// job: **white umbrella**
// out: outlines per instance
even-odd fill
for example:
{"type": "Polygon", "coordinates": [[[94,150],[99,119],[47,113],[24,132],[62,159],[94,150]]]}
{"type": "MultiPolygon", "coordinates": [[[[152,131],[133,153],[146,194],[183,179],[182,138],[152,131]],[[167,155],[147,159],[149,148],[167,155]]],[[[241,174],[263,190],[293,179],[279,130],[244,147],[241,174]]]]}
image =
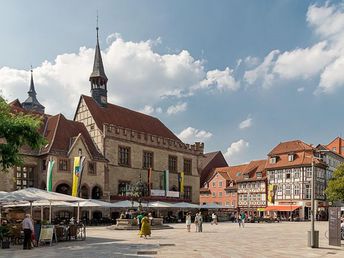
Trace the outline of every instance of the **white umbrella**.
{"type": "Polygon", "coordinates": [[[135,201],[134,202],[127,200],[123,201],[117,202],[114,203],[111,203],[111,206],[109,207],[118,208],[128,208],[135,207],[135,208],[139,207],[139,203],[135,201]]]}
{"type": "Polygon", "coordinates": [[[33,188],[27,188],[19,190],[18,190],[12,193],[19,194],[30,195],[34,196],[40,200],[57,201],[66,201],[73,202],[82,201],[86,200],[81,198],[54,192],[49,192],[41,189],[33,188]]]}
{"type": "MultiPolygon", "coordinates": [[[[43,206],[50,206],[51,203],[51,206],[71,207],[75,206],[74,205],[74,204],[68,202],[60,201],[51,202],[49,201],[43,200],[41,201],[36,201],[32,203],[33,208],[34,207],[43,206]]],[[[25,207],[30,206],[30,203],[28,202],[20,202],[16,203],[12,203],[4,205],[3,207],[7,208],[14,207],[25,207]]]]}
{"type": "MultiPolygon", "coordinates": [[[[98,200],[94,199],[89,199],[79,202],[79,207],[108,207],[113,207],[112,204],[113,203],[98,200]]],[[[73,206],[77,206],[78,205],[74,203],[73,206]]]]}
{"type": "Polygon", "coordinates": [[[158,208],[168,208],[173,207],[173,204],[165,202],[157,201],[156,202],[152,202],[148,204],[148,207],[155,208],[153,207],[158,208]]]}
{"type": "Polygon", "coordinates": [[[199,205],[194,204],[185,202],[180,202],[172,204],[172,207],[179,208],[199,208],[199,205]]]}

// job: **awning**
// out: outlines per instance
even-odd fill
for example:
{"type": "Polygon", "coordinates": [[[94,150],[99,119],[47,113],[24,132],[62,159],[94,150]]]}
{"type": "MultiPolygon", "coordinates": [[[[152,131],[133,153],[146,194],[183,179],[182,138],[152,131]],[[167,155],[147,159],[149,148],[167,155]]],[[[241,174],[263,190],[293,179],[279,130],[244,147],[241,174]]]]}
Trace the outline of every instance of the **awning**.
{"type": "Polygon", "coordinates": [[[302,206],[294,205],[278,205],[274,206],[269,206],[265,208],[265,211],[293,211],[300,208],[302,206]]]}

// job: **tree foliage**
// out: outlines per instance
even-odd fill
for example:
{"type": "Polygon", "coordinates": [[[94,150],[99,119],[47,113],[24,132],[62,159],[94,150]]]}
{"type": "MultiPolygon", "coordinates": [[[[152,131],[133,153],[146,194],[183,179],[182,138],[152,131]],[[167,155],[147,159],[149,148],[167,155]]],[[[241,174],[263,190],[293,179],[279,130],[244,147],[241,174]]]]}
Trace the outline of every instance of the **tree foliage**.
{"type": "Polygon", "coordinates": [[[331,201],[343,201],[344,199],[344,163],[337,167],[338,168],[334,171],[332,179],[328,182],[328,185],[326,191],[325,190],[328,200],[331,201]]]}
{"type": "Polygon", "coordinates": [[[41,118],[37,116],[20,113],[11,113],[10,108],[6,102],[0,97],[0,138],[4,138],[6,142],[5,144],[0,144],[0,170],[6,170],[10,167],[20,165],[22,164],[22,158],[20,154],[20,147],[27,146],[33,149],[37,149],[41,147],[45,142],[43,137],[38,131],[42,123],[41,118]]]}

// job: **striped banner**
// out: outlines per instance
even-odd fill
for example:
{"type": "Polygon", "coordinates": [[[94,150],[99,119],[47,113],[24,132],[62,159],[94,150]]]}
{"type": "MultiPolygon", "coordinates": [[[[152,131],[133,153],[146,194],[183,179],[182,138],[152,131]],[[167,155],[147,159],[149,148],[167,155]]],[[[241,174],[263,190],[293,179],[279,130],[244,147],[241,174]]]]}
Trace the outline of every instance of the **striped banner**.
{"type": "Polygon", "coordinates": [[[168,190],[169,192],[169,170],[165,170],[164,173],[164,188],[166,194],[168,190]]]}
{"type": "Polygon", "coordinates": [[[152,168],[149,168],[147,172],[148,173],[147,176],[148,193],[149,197],[150,196],[151,186],[151,180],[152,172],[152,168]]]}
{"type": "Polygon", "coordinates": [[[180,175],[180,190],[179,188],[180,193],[184,193],[184,172],[181,172],[180,175]]]}
{"type": "Polygon", "coordinates": [[[48,192],[52,192],[52,175],[53,169],[55,162],[54,160],[50,160],[48,163],[47,170],[47,178],[46,187],[48,192]]]}
{"type": "Polygon", "coordinates": [[[74,157],[73,172],[73,179],[72,192],[72,196],[76,197],[77,196],[78,184],[80,172],[80,157],[74,157]]]}

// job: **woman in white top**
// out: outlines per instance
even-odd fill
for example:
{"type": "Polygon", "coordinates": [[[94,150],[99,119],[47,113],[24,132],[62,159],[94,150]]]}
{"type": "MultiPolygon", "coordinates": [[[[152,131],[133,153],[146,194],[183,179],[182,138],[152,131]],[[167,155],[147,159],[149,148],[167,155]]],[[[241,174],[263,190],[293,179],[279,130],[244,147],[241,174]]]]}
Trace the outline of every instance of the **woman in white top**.
{"type": "Polygon", "coordinates": [[[192,221],[191,223],[191,217],[190,213],[187,213],[186,217],[186,221],[187,231],[190,232],[191,225],[192,221]]]}

